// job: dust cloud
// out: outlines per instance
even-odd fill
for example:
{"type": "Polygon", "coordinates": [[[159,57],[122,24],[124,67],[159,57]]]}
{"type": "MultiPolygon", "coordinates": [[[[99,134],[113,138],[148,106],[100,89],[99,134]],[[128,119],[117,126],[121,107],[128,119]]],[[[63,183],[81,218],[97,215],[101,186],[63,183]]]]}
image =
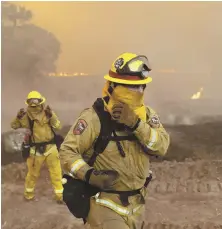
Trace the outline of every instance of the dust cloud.
{"type": "Polygon", "coordinates": [[[17,75],[9,77],[3,67],[3,73],[6,77],[3,82],[2,95],[2,130],[9,129],[9,122],[19,108],[24,107],[24,101],[28,91],[36,89],[41,91],[47,98],[64,122],[72,123],[74,119],[84,107],[90,106],[96,97],[100,96],[104,81],[102,76],[108,71],[111,63],[121,52],[134,52],[147,55],[153,69],[151,73],[154,82],[147,86],[146,102],[155,108],[161,115],[164,121],[175,120],[175,114],[184,115],[187,123],[192,123],[189,118],[193,115],[222,115],[221,75],[222,43],[222,2],[216,2],[39,2],[15,2],[15,4],[24,6],[34,14],[31,22],[54,34],[61,44],[61,52],[56,64],[57,72],[85,72],[92,76],[67,78],[34,77],[33,82],[24,84],[17,75]],[[200,100],[194,101],[190,100],[191,95],[202,87],[204,88],[203,96],[200,100]]]}

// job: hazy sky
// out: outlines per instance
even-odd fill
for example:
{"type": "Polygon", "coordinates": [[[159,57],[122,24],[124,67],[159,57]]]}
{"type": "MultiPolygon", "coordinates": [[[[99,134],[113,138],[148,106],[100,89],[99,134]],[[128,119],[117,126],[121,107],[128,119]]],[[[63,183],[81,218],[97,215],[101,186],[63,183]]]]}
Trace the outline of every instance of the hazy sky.
{"type": "MultiPolygon", "coordinates": [[[[49,2],[15,2],[33,11],[33,23],[42,27],[53,33],[61,41],[62,52],[57,64],[58,71],[67,72],[85,72],[99,74],[97,78],[86,77],[82,79],[77,78],[67,79],[47,79],[44,83],[40,82],[37,89],[44,92],[46,97],[55,98],[54,106],[65,103],[71,109],[70,101],[76,103],[78,107],[84,106],[94,95],[99,96],[104,82],[102,75],[108,71],[113,60],[123,52],[135,52],[147,55],[154,70],[150,73],[154,80],[147,88],[147,99],[155,104],[154,109],[159,105],[164,111],[169,108],[161,105],[163,100],[178,100],[187,99],[201,87],[204,87],[204,98],[222,98],[222,67],[222,2],[63,2],[49,2]],[[156,72],[162,69],[176,69],[176,74],[161,74],[156,72]]],[[[20,85],[18,81],[8,81],[3,90],[4,95],[3,104],[4,110],[3,114],[5,119],[4,125],[9,126],[10,119],[14,117],[14,111],[22,106],[26,94],[31,90],[29,85],[20,85]]],[[[73,112],[66,111],[66,121],[68,113],[73,120],[73,112]]],[[[219,102],[215,102],[215,107],[222,109],[219,102]]],[[[212,113],[217,113],[216,109],[209,108],[212,113]]],[[[182,103],[182,107],[187,105],[182,103]]]]}
{"type": "Polygon", "coordinates": [[[221,71],[222,35],[222,2],[16,2],[23,5],[34,12],[33,23],[45,28],[55,34],[60,41],[62,46],[62,52],[57,65],[59,71],[76,72],[74,71],[94,73],[106,72],[117,55],[123,52],[135,52],[147,55],[149,58],[152,66],[155,70],[164,69],[172,69],[195,72],[196,71],[208,72],[209,71],[221,71]]]}

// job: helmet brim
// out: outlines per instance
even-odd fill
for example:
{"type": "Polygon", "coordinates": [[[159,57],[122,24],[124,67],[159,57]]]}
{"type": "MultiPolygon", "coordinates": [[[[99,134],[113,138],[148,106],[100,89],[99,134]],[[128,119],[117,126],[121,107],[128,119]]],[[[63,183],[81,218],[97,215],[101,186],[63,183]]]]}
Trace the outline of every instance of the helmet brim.
{"type": "Polygon", "coordinates": [[[116,78],[110,77],[108,73],[107,75],[104,76],[104,80],[105,79],[109,81],[122,84],[131,85],[138,85],[147,84],[151,82],[152,82],[152,78],[150,77],[147,78],[142,80],[127,80],[116,78]]]}

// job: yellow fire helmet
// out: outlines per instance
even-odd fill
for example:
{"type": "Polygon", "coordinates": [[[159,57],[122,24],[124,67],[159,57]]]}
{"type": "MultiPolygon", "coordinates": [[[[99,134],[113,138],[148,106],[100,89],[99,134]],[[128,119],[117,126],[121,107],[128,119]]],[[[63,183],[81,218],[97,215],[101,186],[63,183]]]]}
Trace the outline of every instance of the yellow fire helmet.
{"type": "Polygon", "coordinates": [[[34,107],[42,104],[46,101],[45,97],[44,97],[37,91],[31,91],[28,95],[26,100],[25,103],[26,105],[34,107]]]}
{"type": "Polygon", "coordinates": [[[113,63],[110,70],[109,69],[109,74],[105,75],[104,78],[109,81],[122,84],[135,85],[147,84],[151,82],[152,78],[148,75],[151,70],[147,57],[143,55],[139,55],[131,53],[124,53],[117,57],[117,58],[113,63]]]}

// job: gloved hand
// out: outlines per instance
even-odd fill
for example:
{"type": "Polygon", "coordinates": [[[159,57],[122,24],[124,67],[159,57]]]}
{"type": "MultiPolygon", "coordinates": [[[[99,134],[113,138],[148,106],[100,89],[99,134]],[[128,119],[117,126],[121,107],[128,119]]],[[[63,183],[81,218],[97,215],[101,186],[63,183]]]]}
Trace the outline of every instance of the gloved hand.
{"type": "Polygon", "coordinates": [[[113,105],[111,114],[112,118],[118,122],[119,123],[125,124],[127,126],[131,128],[133,128],[136,124],[139,118],[135,113],[127,104],[120,103],[118,104],[113,105]]]}
{"type": "Polygon", "coordinates": [[[48,119],[49,117],[49,120],[52,116],[52,111],[50,107],[49,106],[48,104],[47,107],[45,109],[45,113],[48,119]]]}
{"type": "Polygon", "coordinates": [[[26,114],[26,112],[24,108],[21,108],[17,114],[17,118],[20,119],[26,114]]]}
{"type": "Polygon", "coordinates": [[[111,189],[112,185],[113,186],[119,175],[117,171],[109,170],[96,170],[92,168],[88,170],[85,176],[85,180],[90,184],[95,186],[103,190],[107,189],[111,189]]]}

